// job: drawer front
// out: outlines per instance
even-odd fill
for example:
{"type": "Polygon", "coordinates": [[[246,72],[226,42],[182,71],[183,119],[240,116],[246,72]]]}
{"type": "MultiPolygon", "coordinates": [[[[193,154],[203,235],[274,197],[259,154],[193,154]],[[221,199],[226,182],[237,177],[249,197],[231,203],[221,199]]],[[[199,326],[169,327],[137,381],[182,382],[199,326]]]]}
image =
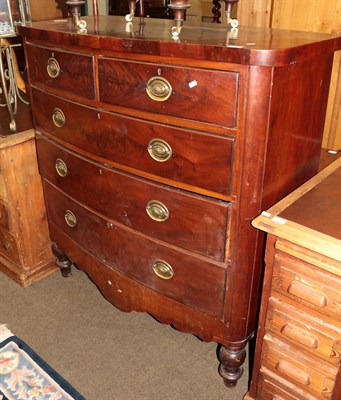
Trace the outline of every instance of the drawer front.
{"type": "Polygon", "coordinates": [[[6,184],[4,175],[0,172],[0,199],[1,199],[6,202],[8,197],[7,194],[6,184]]]}
{"type": "Polygon", "coordinates": [[[0,202],[0,226],[6,229],[10,230],[9,221],[9,216],[7,208],[4,204],[0,202]]]}
{"type": "Polygon", "coordinates": [[[262,365],[292,383],[316,395],[321,396],[322,400],[330,398],[334,387],[336,377],[338,372],[338,368],[330,365],[316,358],[310,356],[303,351],[298,351],[297,348],[286,343],[267,333],[264,337],[262,353],[262,365]]]}
{"type": "Polygon", "coordinates": [[[313,395],[299,387],[284,379],[277,374],[264,367],[262,367],[260,371],[259,383],[256,400],[321,400],[320,396],[313,395]]]}
{"type": "Polygon", "coordinates": [[[136,178],[128,174],[123,174],[116,170],[107,168],[79,157],[48,141],[37,137],[37,147],[40,171],[44,177],[69,195],[85,204],[100,213],[122,224],[158,239],[220,261],[224,260],[228,209],[228,203],[220,201],[213,201],[200,196],[195,196],[182,191],[170,189],[167,187],[153,184],[149,181],[136,178]]]}
{"type": "Polygon", "coordinates": [[[239,74],[235,72],[218,71],[142,63],[112,59],[101,58],[98,60],[99,92],[100,100],[107,103],[139,110],[204,122],[229,127],[235,127],[237,118],[238,80],[239,74]]]}
{"type": "Polygon", "coordinates": [[[188,185],[224,195],[229,195],[231,191],[234,139],[216,136],[172,128],[162,125],[144,122],[140,120],[122,117],[112,113],[101,112],[97,110],[66,101],[58,97],[48,95],[38,90],[33,90],[34,118],[36,129],[42,129],[69,143],[97,156],[135,170],[167,179],[176,186],[180,184],[188,185]],[[54,124],[52,118],[55,109],[60,109],[65,117],[65,124],[59,127],[54,124]]]}
{"type": "Polygon", "coordinates": [[[1,254],[18,263],[20,263],[20,257],[15,236],[11,234],[8,230],[4,228],[0,228],[0,252],[1,254]]]}
{"type": "Polygon", "coordinates": [[[274,265],[273,278],[272,284],[274,289],[284,294],[297,302],[329,316],[340,318],[341,312],[340,303],[341,305],[341,278],[334,275],[326,273],[296,258],[283,254],[278,253],[275,257],[274,265]]]}
{"type": "Polygon", "coordinates": [[[159,242],[150,240],[143,235],[139,235],[133,230],[114,224],[112,220],[105,219],[85,208],[46,182],[44,183],[49,221],[61,229],[75,241],[103,262],[122,272],[129,277],[164,295],[210,315],[220,318],[223,310],[223,294],[225,282],[225,269],[208,261],[190,256],[163,245],[159,242]]]}
{"type": "Polygon", "coordinates": [[[335,327],[328,321],[323,321],[317,314],[313,314],[310,310],[303,307],[306,311],[298,309],[282,300],[275,297],[276,293],[272,293],[269,302],[266,325],[266,329],[274,334],[278,337],[298,346],[303,349],[308,351],[315,356],[322,357],[327,361],[337,366],[340,364],[341,344],[341,329],[339,321],[335,321],[335,327]]]}
{"type": "Polygon", "coordinates": [[[88,99],[95,99],[95,85],[93,61],[93,57],[88,55],[64,51],[32,45],[28,45],[27,50],[27,63],[29,70],[31,85],[42,84],[52,88],[69,92],[88,99]]]}

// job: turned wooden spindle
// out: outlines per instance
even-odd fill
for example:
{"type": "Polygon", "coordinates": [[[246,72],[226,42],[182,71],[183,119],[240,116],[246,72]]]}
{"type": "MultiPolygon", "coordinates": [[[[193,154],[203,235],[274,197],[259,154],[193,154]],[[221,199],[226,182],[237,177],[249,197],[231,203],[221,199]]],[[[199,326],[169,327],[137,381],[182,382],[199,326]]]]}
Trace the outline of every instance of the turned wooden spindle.
{"type": "Polygon", "coordinates": [[[81,6],[85,4],[85,0],[67,0],[66,3],[69,6],[72,17],[72,21],[74,25],[82,29],[86,28],[86,22],[80,18],[81,16],[81,6]]]}
{"type": "MultiPolygon", "coordinates": [[[[234,4],[238,2],[240,0],[223,0],[225,4],[225,13],[227,25],[231,23],[231,17],[234,4]]],[[[213,4],[214,6],[212,9],[213,14],[213,18],[212,22],[218,23],[222,22],[220,21],[221,13],[221,6],[219,0],[213,0],[213,4]]]]}
{"type": "Polygon", "coordinates": [[[183,26],[183,22],[185,18],[185,14],[187,9],[191,6],[189,2],[186,0],[170,0],[170,4],[168,6],[174,13],[174,17],[175,25],[172,29],[171,32],[173,37],[178,37],[180,33],[183,26]]]}
{"type": "Polygon", "coordinates": [[[139,15],[140,17],[144,17],[144,4],[143,0],[128,0],[129,8],[129,15],[128,13],[125,17],[125,19],[127,22],[131,22],[133,19],[135,15],[136,9],[136,3],[139,2],[139,15]]]}

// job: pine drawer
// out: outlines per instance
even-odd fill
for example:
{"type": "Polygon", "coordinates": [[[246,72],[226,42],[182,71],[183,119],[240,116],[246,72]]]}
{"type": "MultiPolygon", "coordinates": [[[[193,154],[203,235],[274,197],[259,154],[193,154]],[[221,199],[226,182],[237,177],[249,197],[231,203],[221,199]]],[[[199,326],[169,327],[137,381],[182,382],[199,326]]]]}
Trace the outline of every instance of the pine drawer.
{"type": "Polygon", "coordinates": [[[280,292],[299,303],[326,315],[339,319],[341,315],[340,302],[341,304],[341,279],[333,274],[324,271],[311,265],[307,268],[307,263],[297,258],[288,255],[284,253],[277,253],[274,260],[274,266],[272,283],[273,289],[280,292]]]}
{"type": "Polygon", "coordinates": [[[338,367],[327,364],[303,351],[298,351],[298,349],[268,333],[264,337],[262,353],[261,365],[276,373],[281,377],[311,393],[320,396],[321,399],[329,399],[333,391],[336,377],[338,372],[338,367]]]}
{"type": "Polygon", "coordinates": [[[315,356],[320,357],[338,367],[340,361],[341,347],[341,328],[339,320],[333,320],[326,318],[323,320],[319,314],[313,312],[304,306],[296,307],[294,302],[290,303],[285,297],[276,292],[272,292],[269,301],[267,314],[266,329],[278,337],[304,350],[308,351],[315,356]]]}

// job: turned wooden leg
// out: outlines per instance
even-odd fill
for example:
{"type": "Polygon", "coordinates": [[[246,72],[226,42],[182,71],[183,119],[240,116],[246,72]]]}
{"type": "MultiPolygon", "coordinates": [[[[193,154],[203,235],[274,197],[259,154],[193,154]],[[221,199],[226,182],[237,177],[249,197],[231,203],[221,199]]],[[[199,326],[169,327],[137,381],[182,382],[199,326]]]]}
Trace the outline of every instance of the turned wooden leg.
{"type": "Polygon", "coordinates": [[[218,357],[220,362],[219,369],[219,373],[224,380],[224,384],[228,387],[234,387],[237,383],[243,372],[242,364],[244,363],[246,356],[246,352],[245,348],[229,348],[222,346],[219,349],[218,357]]]}
{"type": "Polygon", "coordinates": [[[55,262],[56,266],[60,268],[61,273],[63,277],[69,277],[72,275],[71,268],[72,267],[72,263],[67,257],[65,254],[58,246],[55,242],[52,242],[52,251],[54,255],[55,255],[57,259],[55,262]]]}

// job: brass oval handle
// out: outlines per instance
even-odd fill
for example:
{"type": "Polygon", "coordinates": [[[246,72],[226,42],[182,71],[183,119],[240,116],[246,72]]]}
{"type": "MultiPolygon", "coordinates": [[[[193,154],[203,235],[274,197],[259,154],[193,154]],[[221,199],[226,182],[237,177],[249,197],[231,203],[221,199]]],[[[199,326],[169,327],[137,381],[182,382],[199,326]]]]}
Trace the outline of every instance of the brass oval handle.
{"type": "Polygon", "coordinates": [[[173,267],[172,269],[171,265],[166,262],[162,260],[156,260],[153,265],[152,267],[155,274],[160,278],[166,280],[168,280],[172,278],[174,274],[173,267]]]}
{"type": "Polygon", "coordinates": [[[52,119],[55,126],[59,127],[59,128],[64,126],[66,122],[66,119],[64,114],[61,109],[57,108],[56,107],[53,111],[52,115],[52,119]]]}
{"type": "Polygon", "coordinates": [[[59,176],[64,177],[68,174],[68,168],[66,164],[62,159],[58,158],[55,163],[55,168],[59,176]]]}
{"type": "Polygon", "coordinates": [[[70,210],[66,210],[64,217],[66,222],[68,226],[72,228],[76,226],[77,225],[77,221],[76,217],[70,210]]]}
{"type": "Polygon", "coordinates": [[[149,201],[146,207],[146,211],[149,217],[155,221],[160,222],[162,222],[166,221],[169,217],[169,211],[166,205],[165,205],[161,202],[156,200],[152,200],[150,201],[149,201]]]}
{"type": "Polygon", "coordinates": [[[59,64],[57,60],[54,57],[50,57],[47,63],[47,71],[48,75],[52,78],[56,78],[60,75],[61,69],[59,64]]]}
{"type": "Polygon", "coordinates": [[[169,81],[166,79],[162,77],[158,76],[153,76],[155,77],[150,78],[147,84],[146,90],[148,95],[152,100],[159,101],[165,101],[171,96],[172,92],[172,87],[169,81]]]}
{"type": "Polygon", "coordinates": [[[165,141],[161,139],[155,138],[150,141],[148,145],[147,150],[149,154],[155,161],[160,162],[164,162],[168,160],[172,157],[172,149],[170,145],[165,141]]]}

